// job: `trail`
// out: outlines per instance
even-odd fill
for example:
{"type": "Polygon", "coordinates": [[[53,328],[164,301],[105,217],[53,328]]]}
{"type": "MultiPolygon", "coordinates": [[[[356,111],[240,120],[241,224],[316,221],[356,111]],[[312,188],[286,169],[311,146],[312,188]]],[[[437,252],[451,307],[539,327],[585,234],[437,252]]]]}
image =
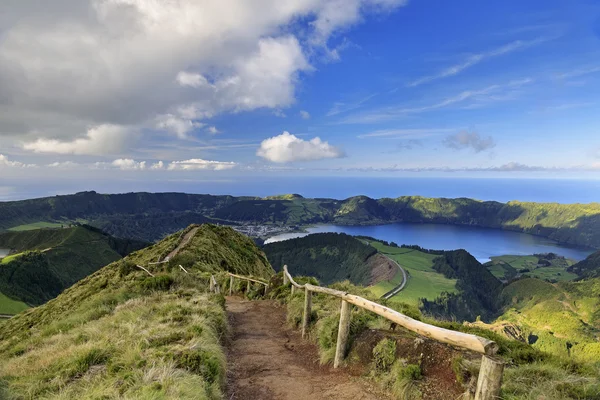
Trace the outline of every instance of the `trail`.
{"type": "Polygon", "coordinates": [[[404,289],[405,286],[407,282],[407,274],[406,272],[399,263],[384,254],[381,255],[383,255],[396,265],[402,273],[403,275],[403,279],[402,283],[386,293],[381,297],[386,300],[394,296],[404,289]]]}
{"type": "Polygon", "coordinates": [[[335,370],[330,366],[320,366],[316,346],[301,338],[299,333],[286,328],[285,309],[272,300],[248,301],[235,297],[227,297],[227,313],[234,333],[228,349],[228,399],[246,399],[277,400],[282,399],[339,400],[346,399],[357,400],[386,399],[379,392],[342,370],[335,370]]]}
{"type": "Polygon", "coordinates": [[[196,227],[192,229],[187,233],[186,233],[177,247],[167,255],[163,261],[167,261],[176,256],[179,252],[182,249],[186,246],[196,233],[198,229],[200,228],[196,227]]]}

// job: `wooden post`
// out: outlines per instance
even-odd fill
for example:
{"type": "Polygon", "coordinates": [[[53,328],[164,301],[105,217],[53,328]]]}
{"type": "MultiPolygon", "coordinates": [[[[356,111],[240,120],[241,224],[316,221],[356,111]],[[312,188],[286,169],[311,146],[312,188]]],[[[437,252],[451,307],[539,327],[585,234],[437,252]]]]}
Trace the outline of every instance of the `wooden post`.
{"type": "Polygon", "coordinates": [[[302,325],[302,338],[305,338],[307,334],[308,328],[310,322],[311,310],[312,296],[312,292],[310,292],[308,288],[305,288],[305,296],[304,309],[302,325]]]}
{"type": "Polygon", "coordinates": [[[345,355],[349,332],[351,316],[350,304],[342,299],[338,333],[335,358],[334,361],[334,368],[338,368],[342,362],[345,355]]]}
{"type": "Polygon", "coordinates": [[[292,283],[291,290],[291,295],[294,296],[295,292],[295,287],[292,283]]]}
{"type": "Polygon", "coordinates": [[[247,289],[246,293],[248,294],[250,292],[251,286],[251,282],[249,281],[247,281],[247,289]]]}
{"type": "Polygon", "coordinates": [[[268,286],[265,285],[264,288],[264,296],[266,296],[267,292],[268,286]]]}
{"type": "Polygon", "coordinates": [[[210,293],[213,293],[215,290],[214,280],[214,276],[211,276],[209,280],[210,284],[210,293]]]}
{"type": "Polygon", "coordinates": [[[503,360],[499,358],[495,358],[483,355],[480,369],[475,397],[475,400],[493,400],[500,399],[500,393],[504,364],[503,360]]]}
{"type": "Polygon", "coordinates": [[[283,284],[286,285],[289,283],[287,275],[285,271],[285,270],[284,268],[283,277],[283,284]]]}
{"type": "Polygon", "coordinates": [[[216,280],[216,278],[214,278],[215,284],[216,293],[219,294],[221,293],[220,285],[219,284],[216,280]]]}
{"type": "Polygon", "coordinates": [[[233,289],[234,279],[231,275],[230,277],[230,281],[229,292],[229,296],[232,296],[233,292],[233,289]]]}

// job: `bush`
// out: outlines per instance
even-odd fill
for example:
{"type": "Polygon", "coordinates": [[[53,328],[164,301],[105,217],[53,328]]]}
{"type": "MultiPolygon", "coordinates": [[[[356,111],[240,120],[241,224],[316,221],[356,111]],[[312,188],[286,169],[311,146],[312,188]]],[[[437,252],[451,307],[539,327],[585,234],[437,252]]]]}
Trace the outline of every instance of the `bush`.
{"type": "Polygon", "coordinates": [[[373,357],[375,369],[379,371],[387,371],[390,369],[396,358],[396,346],[397,344],[395,340],[387,339],[382,339],[373,349],[373,357]]]}
{"type": "Polygon", "coordinates": [[[149,277],[143,280],[139,285],[145,290],[150,290],[165,291],[169,290],[173,283],[174,283],[174,279],[169,275],[158,275],[153,277],[149,277]]]}
{"type": "Polygon", "coordinates": [[[409,364],[399,370],[399,377],[401,380],[404,379],[413,381],[422,379],[422,371],[420,366],[415,364],[409,364]]]}

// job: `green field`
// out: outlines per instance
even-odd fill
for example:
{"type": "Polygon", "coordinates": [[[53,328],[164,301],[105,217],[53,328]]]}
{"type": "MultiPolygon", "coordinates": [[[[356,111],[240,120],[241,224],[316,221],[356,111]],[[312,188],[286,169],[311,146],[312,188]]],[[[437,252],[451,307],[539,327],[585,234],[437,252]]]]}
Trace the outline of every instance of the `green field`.
{"type": "Polygon", "coordinates": [[[536,256],[530,255],[526,256],[514,255],[503,255],[505,256],[491,257],[492,261],[486,264],[490,272],[499,279],[511,279],[520,270],[527,269],[530,271],[524,273],[525,275],[543,280],[566,281],[574,280],[578,277],[576,274],[568,272],[567,268],[575,263],[571,260],[559,258],[551,260],[551,266],[543,266],[539,265],[540,259],[536,256]]]}
{"type": "MultiPolygon", "coordinates": [[[[391,302],[401,302],[414,305],[418,305],[420,298],[425,298],[429,300],[434,300],[443,292],[453,293],[457,291],[456,286],[456,280],[448,279],[441,274],[432,269],[433,261],[438,256],[410,249],[387,246],[379,242],[369,241],[369,244],[374,247],[381,253],[391,258],[396,261],[405,269],[409,276],[407,284],[403,290],[395,296],[390,299],[391,302]]],[[[374,294],[380,296],[401,283],[402,279],[402,274],[399,270],[392,280],[381,282],[369,288],[374,294]]]]}
{"type": "Polygon", "coordinates": [[[17,314],[22,311],[29,308],[28,305],[20,301],[14,300],[8,297],[1,293],[0,294],[0,314],[11,314],[9,315],[17,314]]]}
{"type": "Polygon", "coordinates": [[[22,225],[21,225],[9,228],[8,230],[11,231],[25,231],[38,229],[45,228],[59,228],[65,224],[63,224],[50,222],[38,222],[34,223],[22,225]]]}

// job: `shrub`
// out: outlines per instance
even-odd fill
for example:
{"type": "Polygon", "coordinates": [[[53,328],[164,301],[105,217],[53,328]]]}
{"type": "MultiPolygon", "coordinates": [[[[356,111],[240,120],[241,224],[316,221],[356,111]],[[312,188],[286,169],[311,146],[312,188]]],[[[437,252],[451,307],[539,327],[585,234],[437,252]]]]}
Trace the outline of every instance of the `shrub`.
{"type": "Polygon", "coordinates": [[[399,371],[399,378],[401,379],[405,379],[413,381],[422,379],[422,371],[420,366],[415,364],[409,364],[405,366],[399,371]]]}
{"type": "Polygon", "coordinates": [[[149,277],[143,280],[140,284],[143,290],[152,290],[165,291],[169,290],[175,280],[169,275],[158,275],[153,277],[149,277]]]}
{"type": "Polygon", "coordinates": [[[387,371],[390,369],[396,358],[396,346],[397,344],[395,340],[387,339],[387,338],[380,341],[373,349],[373,357],[375,369],[379,371],[387,371]]]}

